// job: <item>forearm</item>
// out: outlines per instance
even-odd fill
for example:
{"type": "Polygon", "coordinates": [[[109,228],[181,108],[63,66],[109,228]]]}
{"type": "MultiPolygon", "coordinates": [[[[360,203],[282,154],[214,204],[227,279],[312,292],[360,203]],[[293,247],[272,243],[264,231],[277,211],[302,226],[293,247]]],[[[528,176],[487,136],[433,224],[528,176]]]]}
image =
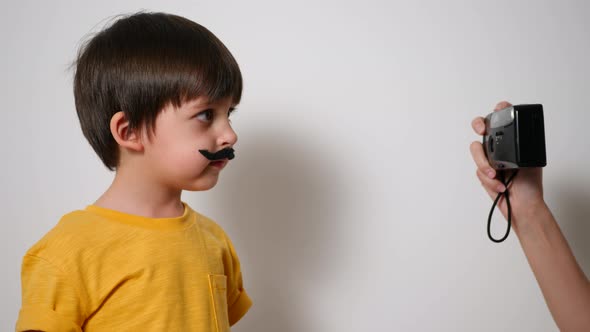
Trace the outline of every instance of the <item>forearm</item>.
{"type": "Polygon", "coordinates": [[[569,246],[552,214],[545,204],[541,204],[538,208],[532,210],[524,215],[518,223],[518,227],[514,229],[519,239],[528,261],[537,280],[553,317],[560,330],[565,332],[580,331],[590,331],[590,284],[577,262],[569,246]]]}

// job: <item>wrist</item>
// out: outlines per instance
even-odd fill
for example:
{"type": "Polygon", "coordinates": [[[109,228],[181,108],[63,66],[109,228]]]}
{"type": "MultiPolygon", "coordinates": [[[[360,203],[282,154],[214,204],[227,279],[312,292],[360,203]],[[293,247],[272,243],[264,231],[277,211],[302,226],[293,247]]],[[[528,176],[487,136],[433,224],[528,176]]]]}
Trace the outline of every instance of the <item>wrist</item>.
{"type": "Polygon", "coordinates": [[[523,208],[520,214],[522,218],[532,220],[536,219],[550,211],[545,201],[541,197],[540,199],[534,200],[525,206],[523,208]]]}
{"type": "Polygon", "coordinates": [[[551,212],[549,208],[544,200],[538,200],[529,204],[521,210],[519,214],[514,216],[516,220],[514,224],[514,231],[519,237],[531,234],[537,234],[547,226],[547,223],[553,220],[551,212]]]}

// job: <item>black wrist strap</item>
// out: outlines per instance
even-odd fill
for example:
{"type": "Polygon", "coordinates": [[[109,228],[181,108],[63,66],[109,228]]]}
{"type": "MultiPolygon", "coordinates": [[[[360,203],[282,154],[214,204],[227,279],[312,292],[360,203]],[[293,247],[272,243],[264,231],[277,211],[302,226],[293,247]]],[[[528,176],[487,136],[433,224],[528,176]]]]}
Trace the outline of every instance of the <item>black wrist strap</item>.
{"type": "Polygon", "coordinates": [[[499,177],[505,187],[505,192],[499,192],[494,202],[489,214],[487,226],[487,230],[488,236],[490,240],[496,243],[500,243],[504,241],[508,236],[510,232],[511,226],[511,206],[509,196],[509,191],[508,186],[512,181],[517,174],[519,170],[515,170],[514,172],[506,182],[505,179],[505,173],[502,171],[499,172],[499,177]],[[492,237],[491,232],[491,222],[492,216],[497,205],[502,195],[504,195],[506,200],[507,206],[507,214],[508,212],[507,221],[507,229],[505,235],[500,239],[496,239],[492,237]]]}

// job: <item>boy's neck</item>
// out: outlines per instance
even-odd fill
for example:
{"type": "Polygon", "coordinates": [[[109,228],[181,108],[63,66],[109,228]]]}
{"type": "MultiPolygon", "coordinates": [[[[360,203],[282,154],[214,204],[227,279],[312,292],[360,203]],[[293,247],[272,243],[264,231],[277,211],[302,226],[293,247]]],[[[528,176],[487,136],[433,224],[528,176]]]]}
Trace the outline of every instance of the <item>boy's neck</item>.
{"type": "Polygon", "coordinates": [[[182,215],[184,211],[181,199],[181,190],[172,190],[165,188],[162,184],[148,181],[150,177],[135,169],[129,169],[121,168],[116,171],[115,177],[111,185],[106,191],[94,204],[101,207],[118,211],[125,213],[152,218],[164,218],[177,217],[182,215]]]}

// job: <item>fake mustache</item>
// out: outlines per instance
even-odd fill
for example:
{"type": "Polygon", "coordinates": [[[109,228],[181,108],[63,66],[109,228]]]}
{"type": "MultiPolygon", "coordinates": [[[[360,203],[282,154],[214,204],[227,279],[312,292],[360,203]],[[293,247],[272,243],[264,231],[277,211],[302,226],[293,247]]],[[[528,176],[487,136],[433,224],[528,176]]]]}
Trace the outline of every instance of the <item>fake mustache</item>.
{"type": "Polygon", "coordinates": [[[228,147],[213,153],[212,153],[207,150],[199,150],[199,152],[209,160],[212,161],[224,159],[232,160],[235,156],[234,153],[234,149],[228,147]]]}

